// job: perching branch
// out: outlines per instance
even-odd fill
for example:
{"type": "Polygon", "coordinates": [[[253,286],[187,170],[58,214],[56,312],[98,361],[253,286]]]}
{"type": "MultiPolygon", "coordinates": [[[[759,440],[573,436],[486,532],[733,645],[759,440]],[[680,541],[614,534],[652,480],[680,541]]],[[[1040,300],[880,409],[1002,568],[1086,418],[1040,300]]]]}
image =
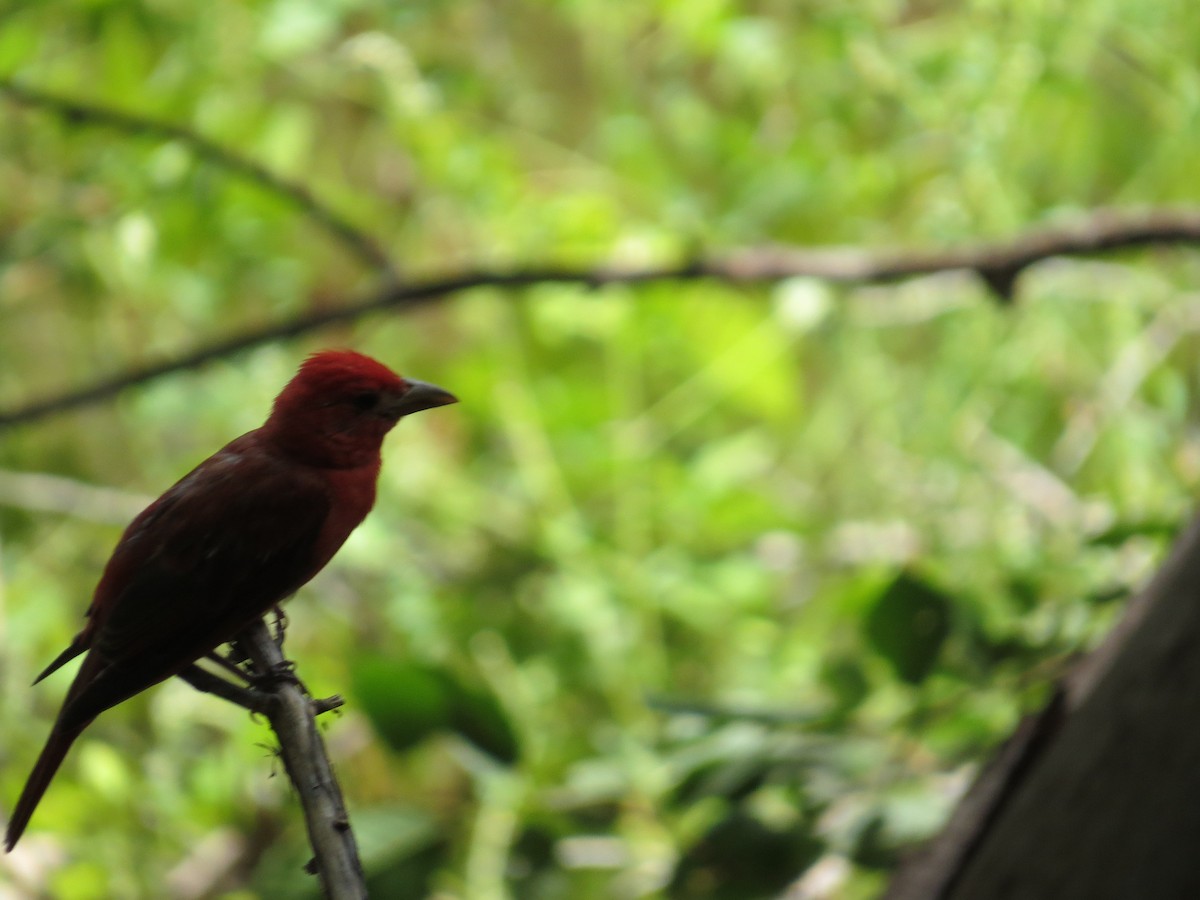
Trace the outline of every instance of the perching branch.
{"type": "Polygon", "coordinates": [[[291,673],[279,645],[261,620],[238,635],[237,644],[249,657],[254,668],[255,687],[242,687],[193,664],[179,676],[199,690],[216,695],[267,717],[279,742],[281,758],[303,808],[314,857],[310,867],[319,877],[327,900],[363,900],[367,897],[365,878],[341,792],[315,724],[315,716],[342,705],[339,696],[314,701],[291,673]]]}
{"type": "MultiPolygon", "coordinates": [[[[315,723],[316,707],[294,678],[282,677],[270,681],[265,688],[274,698],[273,708],[266,713],[279,742],[282,761],[303,806],[310,843],[314,853],[313,865],[328,900],[364,900],[367,896],[364,873],[340,789],[315,723]]],[[[275,673],[286,670],[288,664],[265,624],[260,620],[240,634],[236,642],[249,656],[257,673],[275,673]]]]}
{"type": "Polygon", "coordinates": [[[281,339],[295,337],[338,323],[352,321],[380,311],[412,309],[470,289],[485,287],[514,289],[553,283],[591,287],[708,279],[733,284],[771,283],[800,276],[847,284],[879,283],[955,270],[976,272],[1003,301],[1011,299],[1018,276],[1033,264],[1050,258],[1100,253],[1145,246],[1200,244],[1200,208],[1136,211],[1100,210],[1071,224],[1035,230],[1006,242],[983,243],[944,250],[874,251],[852,248],[765,247],[744,249],[664,266],[531,267],[506,270],[482,269],[405,284],[393,284],[372,295],[334,307],[313,311],[200,347],[173,360],[135,368],[76,390],[0,413],[0,428],[29,422],[110,399],[127,388],[281,339]]]}
{"type": "Polygon", "coordinates": [[[271,706],[271,697],[266,693],[235,684],[214,673],[193,664],[178,674],[180,678],[199,691],[212,694],[244,708],[253,713],[267,715],[271,706]]]}
{"type": "Polygon", "coordinates": [[[299,209],[371,269],[380,271],[395,281],[397,275],[387,254],[373,238],[321,200],[305,185],[282,177],[263,166],[182,125],[159,120],[112,108],[60,96],[6,79],[0,79],[0,91],[21,105],[54,113],[71,123],[110,128],[132,135],[177,141],[186,146],[198,157],[285,199],[299,209]]]}

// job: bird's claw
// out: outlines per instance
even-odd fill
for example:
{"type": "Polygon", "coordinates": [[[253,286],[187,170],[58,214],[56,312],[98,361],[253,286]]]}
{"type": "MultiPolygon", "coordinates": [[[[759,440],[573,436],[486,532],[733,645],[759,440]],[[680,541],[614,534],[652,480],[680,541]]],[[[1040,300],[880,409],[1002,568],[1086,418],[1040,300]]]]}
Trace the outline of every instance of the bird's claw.
{"type": "Polygon", "coordinates": [[[277,646],[282,650],[288,621],[287,617],[280,605],[273,606],[274,621],[273,625],[274,635],[274,640],[277,646]]]}
{"type": "Polygon", "coordinates": [[[295,673],[295,664],[287,659],[274,665],[265,672],[253,672],[248,675],[251,685],[257,689],[268,689],[283,684],[292,684],[300,688],[303,693],[308,695],[309,691],[304,683],[295,673]]]}
{"type": "Polygon", "coordinates": [[[246,662],[248,658],[236,643],[231,643],[229,652],[226,656],[214,651],[205,654],[205,658],[213,662],[245,684],[252,684],[251,675],[240,665],[246,662]]]}

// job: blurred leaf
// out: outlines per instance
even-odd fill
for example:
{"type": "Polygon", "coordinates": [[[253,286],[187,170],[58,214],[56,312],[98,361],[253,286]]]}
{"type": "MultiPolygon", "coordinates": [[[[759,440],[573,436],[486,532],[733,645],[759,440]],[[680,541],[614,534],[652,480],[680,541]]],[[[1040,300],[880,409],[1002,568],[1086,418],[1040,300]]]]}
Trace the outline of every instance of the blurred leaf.
{"type": "Polygon", "coordinates": [[[360,838],[369,895],[400,900],[421,900],[431,895],[433,876],[445,862],[449,844],[437,822],[428,814],[408,809],[396,810],[378,809],[361,811],[355,814],[355,829],[360,838]]]}
{"type": "Polygon", "coordinates": [[[1128,599],[1133,592],[1128,585],[1117,584],[1113,585],[1103,586],[1087,594],[1086,599],[1089,604],[1096,606],[1103,606],[1128,599]]]}
{"type": "Polygon", "coordinates": [[[686,850],[676,866],[668,891],[669,896],[676,898],[711,898],[715,900],[754,900],[758,898],[776,897],[821,854],[824,843],[813,834],[808,824],[800,822],[789,828],[772,827],[742,810],[735,810],[714,826],[695,844],[686,850]]]}
{"type": "Polygon", "coordinates": [[[389,898],[389,900],[422,900],[431,896],[436,873],[446,862],[447,844],[443,841],[395,858],[388,862],[372,868],[367,875],[367,896],[389,898]]]}
{"type": "Polygon", "coordinates": [[[351,671],[353,689],[366,714],[379,734],[394,751],[401,752],[409,749],[438,731],[449,727],[453,713],[454,688],[440,670],[407,661],[395,661],[383,656],[370,656],[356,661],[351,671]]]}
{"type": "Polygon", "coordinates": [[[711,760],[688,773],[677,786],[674,796],[675,802],[684,805],[695,803],[707,797],[715,796],[734,802],[744,799],[761,787],[777,763],[761,754],[720,760],[711,760]]]}
{"type": "Polygon", "coordinates": [[[868,868],[885,869],[895,865],[899,856],[897,848],[889,843],[887,836],[886,821],[882,815],[875,815],[861,828],[850,855],[855,862],[868,868]]]}
{"type": "Polygon", "coordinates": [[[1088,542],[1093,545],[1102,546],[1120,546],[1132,538],[1145,537],[1161,540],[1170,540],[1180,531],[1181,522],[1178,518],[1119,521],[1089,538],[1088,542]]]}
{"type": "Polygon", "coordinates": [[[1008,579],[1008,595],[1018,610],[1023,613],[1028,613],[1036,609],[1041,598],[1041,584],[1027,573],[1015,574],[1008,579]]]}
{"type": "Polygon", "coordinates": [[[899,678],[911,684],[918,684],[925,679],[934,666],[950,627],[952,599],[909,572],[902,572],[880,595],[867,617],[865,624],[866,635],[872,647],[890,663],[899,678]]]}
{"type": "Polygon", "coordinates": [[[492,694],[482,689],[466,687],[455,681],[449,723],[451,728],[467,740],[499,761],[510,765],[516,763],[519,757],[519,746],[516,734],[501,705],[492,694]]]}
{"type": "Polygon", "coordinates": [[[844,714],[854,709],[869,695],[870,684],[860,662],[852,657],[841,655],[825,660],[821,669],[821,680],[833,693],[836,714],[844,714]]]}
{"type": "Polygon", "coordinates": [[[519,751],[516,736],[502,708],[494,696],[482,689],[465,685],[445,668],[406,661],[396,661],[380,654],[359,659],[352,669],[352,684],[365,712],[380,735],[396,752],[407,750],[438,732],[453,731],[501,762],[512,764],[517,760],[519,751]]]}

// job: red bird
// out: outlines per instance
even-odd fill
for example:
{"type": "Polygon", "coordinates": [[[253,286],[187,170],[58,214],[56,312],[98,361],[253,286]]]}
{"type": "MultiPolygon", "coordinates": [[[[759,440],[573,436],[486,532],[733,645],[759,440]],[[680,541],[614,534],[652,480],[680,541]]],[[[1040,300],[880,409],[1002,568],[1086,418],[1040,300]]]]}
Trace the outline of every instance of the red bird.
{"type": "Polygon", "coordinates": [[[77,655],[87,653],[7,826],[6,849],[13,849],[72,743],[99,713],[180,672],[227,641],[313,578],[328,562],[374,505],[382,440],[404,415],[456,402],[454,395],[431,384],[403,379],[372,358],[351,351],[326,351],[310,356],[276,399],[266,424],[232,441],[188,474],[134,519],[122,536],[104,570],[87,613],[88,622],[64,652],[38,677],[36,683],[77,655]]]}

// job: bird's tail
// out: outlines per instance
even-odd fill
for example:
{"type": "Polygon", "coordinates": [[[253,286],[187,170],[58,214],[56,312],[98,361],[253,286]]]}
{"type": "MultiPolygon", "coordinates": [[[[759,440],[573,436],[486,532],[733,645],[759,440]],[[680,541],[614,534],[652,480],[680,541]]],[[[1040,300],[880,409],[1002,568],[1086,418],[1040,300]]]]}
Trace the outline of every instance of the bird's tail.
{"type": "Polygon", "coordinates": [[[31,817],[71,746],[97,713],[84,711],[75,715],[73,701],[86,691],[106,665],[104,661],[93,652],[85,658],[67,692],[62,709],[14,808],[7,826],[5,840],[6,850],[11,851],[23,833],[31,817]]]}
{"type": "Polygon", "coordinates": [[[63,731],[56,725],[48,739],[26,783],[8,822],[5,839],[6,851],[12,850],[24,831],[32,815],[71,746],[81,732],[82,728],[63,731]]]}

